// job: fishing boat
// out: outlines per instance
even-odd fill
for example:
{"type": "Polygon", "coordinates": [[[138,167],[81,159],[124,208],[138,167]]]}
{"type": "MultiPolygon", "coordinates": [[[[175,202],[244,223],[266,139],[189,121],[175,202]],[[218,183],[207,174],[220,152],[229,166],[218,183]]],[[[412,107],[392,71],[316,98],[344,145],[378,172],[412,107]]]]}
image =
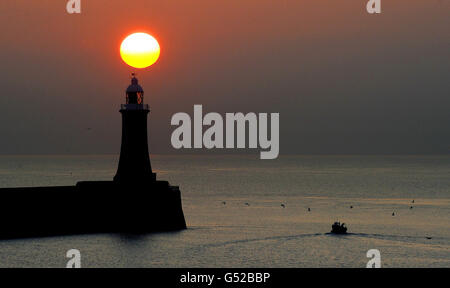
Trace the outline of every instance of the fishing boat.
{"type": "Polygon", "coordinates": [[[345,224],[346,223],[335,222],[332,226],[332,228],[331,233],[336,234],[347,234],[347,228],[345,224]]]}

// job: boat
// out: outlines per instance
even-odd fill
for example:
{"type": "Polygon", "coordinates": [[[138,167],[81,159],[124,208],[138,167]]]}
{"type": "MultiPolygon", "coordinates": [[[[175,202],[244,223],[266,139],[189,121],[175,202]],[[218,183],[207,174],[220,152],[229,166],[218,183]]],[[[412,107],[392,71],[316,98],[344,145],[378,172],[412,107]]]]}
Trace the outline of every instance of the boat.
{"type": "Polygon", "coordinates": [[[345,224],[346,223],[335,222],[332,226],[332,228],[331,233],[336,234],[347,234],[347,228],[345,224]]]}

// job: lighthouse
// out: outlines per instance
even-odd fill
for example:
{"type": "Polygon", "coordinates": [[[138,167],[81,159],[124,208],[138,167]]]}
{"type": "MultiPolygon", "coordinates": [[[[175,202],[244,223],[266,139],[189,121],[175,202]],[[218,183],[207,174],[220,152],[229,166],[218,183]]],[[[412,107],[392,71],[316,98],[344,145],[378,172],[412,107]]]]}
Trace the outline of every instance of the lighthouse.
{"type": "Polygon", "coordinates": [[[130,86],[126,89],[126,103],[121,105],[120,112],[122,116],[122,136],[120,156],[117,172],[112,181],[81,181],[72,186],[38,187],[0,188],[2,199],[6,204],[0,211],[0,219],[9,219],[13,215],[20,215],[24,216],[3,223],[0,232],[0,239],[5,239],[59,235],[95,233],[147,233],[165,231],[173,231],[187,229],[182,206],[180,187],[170,185],[168,181],[156,180],[156,174],[152,172],[148,150],[147,129],[147,117],[150,111],[149,106],[144,103],[144,91],[133,73],[130,86]],[[67,213],[67,202],[77,208],[76,213],[67,213]],[[61,226],[59,218],[54,215],[65,215],[64,220],[65,225],[61,226]]]}
{"type": "Polygon", "coordinates": [[[120,156],[117,172],[113,180],[117,183],[147,185],[156,182],[156,174],[152,172],[148,148],[147,123],[147,117],[150,111],[148,104],[144,104],[144,91],[134,73],[132,73],[131,83],[126,90],[126,103],[121,105],[120,113],[122,114],[122,136],[120,156]]]}

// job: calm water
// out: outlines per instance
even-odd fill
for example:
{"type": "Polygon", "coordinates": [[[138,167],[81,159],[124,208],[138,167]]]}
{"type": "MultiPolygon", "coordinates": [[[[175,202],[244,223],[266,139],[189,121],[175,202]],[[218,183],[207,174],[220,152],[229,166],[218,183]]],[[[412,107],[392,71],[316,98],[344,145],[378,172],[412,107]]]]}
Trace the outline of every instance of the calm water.
{"type": "MultiPolygon", "coordinates": [[[[262,161],[256,156],[153,156],[152,164],[160,179],[165,179],[181,187],[184,210],[189,229],[185,231],[132,237],[114,234],[61,237],[38,239],[0,241],[0,267],[65,267],[67,250],[75,248],[82,252],[82,267],[366,267],[366,252],[373,248],[381,250],[382,267],[450,267],[450,156],[282,156],[276,161],[262,161]],[[338,219],[348,224],[350,234],[343,236],[328,235],[331,223],[338,219]]],[[[0,187],[30,186],[72,185],[81,180],[110,180],[114,176],[118,156],[0,156],[0,187]]],[[[78,213],[74,208],[68,207],[68,213],[78,213]]],[[[54,215],[63,221],[65,215],[54,215]]]]}

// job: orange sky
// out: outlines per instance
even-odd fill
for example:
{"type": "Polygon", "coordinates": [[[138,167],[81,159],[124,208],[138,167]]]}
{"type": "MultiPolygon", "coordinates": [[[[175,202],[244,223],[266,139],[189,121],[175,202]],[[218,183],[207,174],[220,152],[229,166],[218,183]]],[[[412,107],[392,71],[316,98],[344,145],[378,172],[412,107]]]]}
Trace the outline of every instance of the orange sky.
{"type": "Polygon", "coordinates": [[[365,10],[365,0],[299,0],[295,1],[237,0],[218,1],[200,0],[156,1],[82,0],[82,15],[70,15],[65,12],[66,1],[42,0],[3,0],[0,4],[0,84],[3,89],[0,105],[10,107],[0,117],[0,123],[16,123],[12,125],[0,124],[0,128],[10,141],[0,144],[0,153],[42,153],[54,150],[61,153],[118,152],[120,119],[117,108],[124,99],[123,91],[128,83],[130,68],[121,61],[118,50],[123,37],[133,32],[144,31],[156,36],[161,46],[161,56],[158,62],[148,70],[138,72],[148,103],[154,108],[151,117],[151,134],[161,136],[151,144],[157,152],[170,150],[170,116],[179,111],[191,112],[193,104],[203,104],[206,110],[221,112],[281,112],[282,146],[292,153],[387,152],[392,148],[394,152],[424,135],[431,137],[430,143],[415,143],[409,152],[448,151],[450,139],[446,137],[443,145],[437,142],[450,131],[448,125],[449,92],[450,4],[448,0],[384,0],[382,15],[368,15],[365,10]],[[352,142],[326,145],[338,135],[356,135],[352,142]],[[24,142],[30,136],[51,135],[30,145],[24,142]],[[85,135],[86,126],[96,128],[97,135],[85,135]]]}

